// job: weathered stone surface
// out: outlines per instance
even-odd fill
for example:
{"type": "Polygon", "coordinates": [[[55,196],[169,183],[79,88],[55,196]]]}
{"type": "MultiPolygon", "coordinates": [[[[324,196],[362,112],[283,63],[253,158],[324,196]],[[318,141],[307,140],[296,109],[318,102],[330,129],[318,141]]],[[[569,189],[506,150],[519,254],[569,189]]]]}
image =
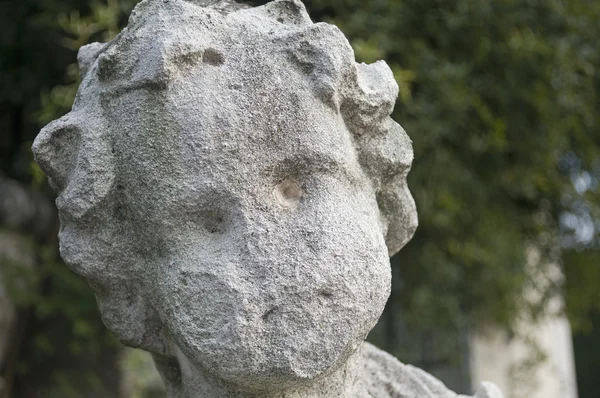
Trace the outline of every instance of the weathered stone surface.
{"type": "Polygon", "coordinates": [[[222,1],[144,0],[134,9],[127,28],[109,44],[84,46],[79,56],[85,75],[71,113],[44,128],[34,143],[34,155],[60,194],[57,201],[61,219],[61,255],[74,271],[86,277],[95,291],[105,323],[123,343],[151,351],[172,397],[456,397],[432,377],[396,361],[363,341],[382,312],[390,290],[389,256],[408,242],[417,225],[415,205],[405,182],[412,160],[411,142],[401,127],[389,117],[399,90],[386,63],[356,64],[350,44],[336,27],[324,23],[313,24],[300,0],[277,0],[262,7],[248,8],[222,1]]]}

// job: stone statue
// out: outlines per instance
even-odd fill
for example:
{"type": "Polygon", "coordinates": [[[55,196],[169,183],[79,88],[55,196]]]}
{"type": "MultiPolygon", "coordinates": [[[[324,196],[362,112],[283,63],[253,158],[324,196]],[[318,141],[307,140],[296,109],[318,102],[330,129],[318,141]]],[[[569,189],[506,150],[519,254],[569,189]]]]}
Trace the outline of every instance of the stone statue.
{"type": "MultiPolygon", "coordinates": [[[[171,397],[458,397],[422,370],[406,365],[363,341],[381,314],[391,289],[389,256],[406,244],[417,226],[416,208],[405,181],[413,157],[410,138],[390,117],[399,90],[387,63],[357,64],[348,41],[334,25],[312,22],[300,0],[278,0],[254,9],[228,1],[143,0],[133,11],[127,28],[110,43],[85,45],[78,56],[83,78],[71,113],[45,126],[33,144],[34,156],[59,194],[56,202],[61,219],[60,248],[64,261],[93,287],[105,325],[125,344],[151,351],[171,397]]],[[[484,385],[476,397],[500,397],[494,386],[484,385]]]]}

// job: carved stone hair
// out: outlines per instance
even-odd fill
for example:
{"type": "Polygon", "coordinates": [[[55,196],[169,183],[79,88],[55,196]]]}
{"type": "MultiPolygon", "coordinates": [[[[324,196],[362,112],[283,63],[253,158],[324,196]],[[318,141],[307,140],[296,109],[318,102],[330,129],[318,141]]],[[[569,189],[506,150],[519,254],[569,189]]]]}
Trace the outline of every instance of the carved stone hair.
{"type": "MultiPolygon", "coordinates": [[[[71,217],[92,217],[118,188],[118,168],[115,161],[112,132],[100,114],[84,116],[80,105],[82,94],[93,90],[97,101],[110,101],[115,95],[135,89],[163,90],[190,70],[203,64],[220,65],[228,58],[219,47],[219,41],[254,40],[260,36],[267,41],[271,52],[284,54],[291,68],[296,68],[304,74],[316,96],[335,112],[340,113],[353,137],[361,166],[371,180],[377,196],[383,232],[390,255],[394,254],[410,240],[417,226],[414,202],[405,182],[413,157],[411,142],[403,129],[390,118],[399,90],[389,67],[383,60],[370,65],[355,63],[353,50],[344,36],[335,26],[323,23],[313,24],[300,0],[276,0],[264,6],[249,8],[230,2],[219,1],[143,0],[132,13],[128,25],[114,40],[106,44],[94,43],[81,48],[78,59],[83,79],[72,113],[50,124],[42,130],[34,144],[35,157],[56,189],[63,192],[56,202],[60,209],[62,198],[69,198],[71,217]],[[94,116],[94,123],[81,123],[81,117],[94,116]],[[240,25],[249,31],[246,40],[239,30],[240,25]],[[84,158],[78,154],[93,151],[95,156],[84,158]],[[82,124],[87,125],[84,133],[78,130],[82,124]],[[239,31],[224,34],[230,27],[239,31]],[[169,29],[184,25],[186,29],[169,29]]],[[[96,253],[70,254],[81,257],[81,261],[71,261],[71,267],[88,279],[96,291],[105,323],[124,342],[161,354],[168,352],[158,333],[146,333],[162,327],[139,293],[127,270],[101,271],[89,267],[84,259],[96,253]],[[105,278],[114,278],[107,284],[105,278]]],[[[107,242],[119,236],[120,231],[114,231],[104,238],[107,242]]]]}

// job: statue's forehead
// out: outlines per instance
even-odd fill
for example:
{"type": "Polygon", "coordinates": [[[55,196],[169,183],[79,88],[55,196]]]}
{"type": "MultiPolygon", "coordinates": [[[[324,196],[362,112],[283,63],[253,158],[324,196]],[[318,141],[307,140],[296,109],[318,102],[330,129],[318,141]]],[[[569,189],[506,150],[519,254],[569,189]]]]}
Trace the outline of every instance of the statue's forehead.
{"type": "Polygon", "coordinates": [[[340,115],[317,98],[309,88],[294,86],[294,91],[280,83],[271,87],[271,91],[260,94],[261,86],[234,86],[230,80],[206,83],[197,78],[192,86],[187,82],[175,83],[158,95],[145,89],[124,93],[113,100],[105,111],[125,175],[131,180],[156,181],[156,186],[171,185],[178,191],[210,181],[224,185],[229,181],[246,181],[250,184],[259,184],[261,180],[276,180],[290,174],[295,175],[312,173],[321,170],[337,170],[352,174],[358,173],[352,138],[340,115]]]}
{"type": "Polygon", "coordinates": [[[340,164],[354,158],[352,139],[341,116],[333,84],[340,74],[338,60],[323,55],[324,61],[317,64],[309,55],[321,54],[320,42],[334,38],[343,39],[351,59],[351,50],[339,32],[319,26],[307,33],[299,33],[297,27],[286,28],[274,18],[242,18],[234,24],[216,12],[180,2],[173,5],[157,5],[142,18],[133,17],[126,32],[116,39],[100,56],[81,92],[82,104],[95,103],[90,97],[99,97],[100,114],[106,122],[118,156],[126,163],[172,177],[215,170],[222,174],[233,173],[239,163],[251,168],[287,162],[289,158],[329,158],[340,164]],[[294,32],[298,37],[291,41],[299,48],[292,51],[284,32],[294,32]],[[172,7],[185,7],[185,13],[173,12],[172,7]],[[164,22],[184,14],[185,20],[164,22]],[[220,23],[224,29],[213,29],[220,23]]]}
{"type": "MultiPolygon", "coordinates": [[[[109,134],[122,177],[133,184],[144,182],[144,189],[173,189],[177,191],[213,180],[224,186],[227,181],[259,183],[261,175],[268,179],[285,178],[289,174],[298,176],[318,170],[339,171],[357,176],[361,174],[352,137],[340,112],[340,93],[335,88],[353,67],[352,51],[340,32],[318,24],[305,32],[297,27],[273,29],[281,23],[270,17],[256,24],[256,18],[241,18],[238,24],[198,7],[189,10],[188,19],[166,24],[163,20],[178,15],[158,5],[156,11],[148,14],[143,23],[131,22],[129,29],[103,51],[80,90],[81,101],[73,108],[79,113],[90,113],[88,109],[78,109],[80,105],[98,110],[109,134]],[[344,57],[328,57],[326,47],[347,47],[344,57]],[[225,29],[212,29],[210,24],[224,24],[225,29]],[[292,41],[286,39],[289,34],[295,35],[292,41]],[[157,27],[155,32],[147,31],[153,26],[157,27]],[[148,22],[153,18],[157,20],[156,24],[148,22]]],[[[191,6],[177,2],[179,8],[191,6]]]]}
{"type": "Polygon", "coordinates": [[[252,79],[271,75],[267,68],[285,63],[286,56],[283,46],[273,43],[279,40],[270,33],[277,21],[268,19],[261,19],[261,24],[245,17],[236,23],[214,10],[196,6],[186,2],[177,2],[164,6],[157,6],[154,1],[152,11],[143,13],[143,18],[132,17],[128,26],[117,38],[106,47],[98,57],[93,75],[103,87],[102,92],[109,95],[139,88],[165,88],[178,79],[189,79],[188,74],[200,72],[218,77],[224,74],[233,77],[252,79]],[[268,54],[263,49],[267,47],[271,49],[268,54]]]}

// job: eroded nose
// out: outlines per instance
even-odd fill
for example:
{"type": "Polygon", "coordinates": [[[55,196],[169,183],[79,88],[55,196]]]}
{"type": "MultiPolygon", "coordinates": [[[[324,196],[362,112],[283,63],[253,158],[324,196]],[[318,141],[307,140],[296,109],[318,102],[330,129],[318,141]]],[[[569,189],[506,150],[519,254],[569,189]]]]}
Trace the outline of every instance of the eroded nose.
{"type": "Polygon", "coordinates": [[[70,114],[52,122],[42,129],[34,141],[32,148],[35,161],[39,164],[42,170],[46,173],[53,188],[60,192],[66,188],[68,182],[69,176],[72,172],[76,163],[78,153],[81,139],[81,130],[71,119],[70,114]]]}
{"type": "Polygon", "coordinates": [[[86,215],[100,203],[113,189],[115,177],[114,170],[114,151],[111,138],[100,122],[71,113],[47,125],[36,138],[32,147],[33,154],[36,161],[47,175],[50,183],[59,194],[57,205],[63,216],[67,214],[75,218],[80,218],[86,215]]]}

